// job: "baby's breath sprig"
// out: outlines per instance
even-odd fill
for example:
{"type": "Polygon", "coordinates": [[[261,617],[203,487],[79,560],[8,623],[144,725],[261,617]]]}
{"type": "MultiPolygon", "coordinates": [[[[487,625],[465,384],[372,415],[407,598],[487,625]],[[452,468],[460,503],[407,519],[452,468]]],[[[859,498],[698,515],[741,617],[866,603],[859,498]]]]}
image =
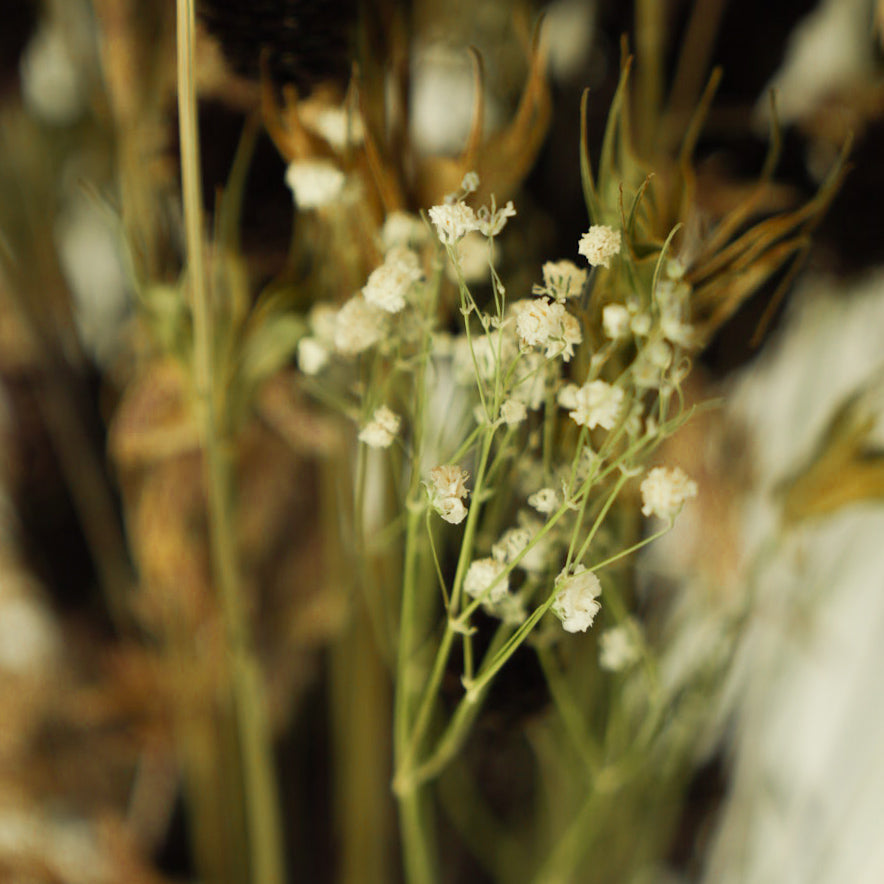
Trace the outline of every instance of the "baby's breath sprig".
{"type": "MultiPolygon", "coordinates": [[[[401,574],[395,672],[394,778],[410,875],[425,875],[431,864],[418,792],[451,761],[469,732],[497,675],[542,627],[546,636],[558,621],[561,639],[590,629],[605,603],[600,573],[658,537],[623,530],[622,507],[636,509],[634,489],[650,455],[686,418],[680,393],[682,356],[692,342],[683,284],[674,264],[667,275],[666,245],[658,250],[652,275],[622,276],[621,265],[634,262],[635,243],[614,222],[592,225],[575,248],[589,263],[588,271],[567,258],[544,264],[529,297],[511,299],[494,263],[494,243],[517,213],[512,201],[499,208],[494,196],[478,211],[469,204],[481,182],[469,173],[456,191],[426,213],[439,245],[420,240],[412,226],[390,218],[380,239],[384,256],[359,291],[339,308],[315,307],[306,321],[310,333],[299,342],[298,357],[305,379],[338,390],[325,396],[358,422],[357,518],[366,515],[367,450],[390,463],[391,491],[399,504],[386,514],[403,533],[371,528],[376,536],[389,538],[387,571],[401,574]],[[460,245],[470,234],[487,238],[488,304],[476,297],[463,266],[460,245]],[[444,279],[440,251],[459,292],[459,332],[443,334],[438,306],[444,279]],[[456,649],[461,647],[463,694],[448,719],[438,722],[440,693],[456,649]],[[493,634],[480,655],[473,637],[490,620],[493,634]],[[447,402],[442,420],[429,402],[447,402]],[[629,278],[639,287],[622,290],[614,284],[629,278]]],[[[667,527],[694,489],[687,477],[659,470],[643,480],[645,513],[663,515],[667,527]]]]}

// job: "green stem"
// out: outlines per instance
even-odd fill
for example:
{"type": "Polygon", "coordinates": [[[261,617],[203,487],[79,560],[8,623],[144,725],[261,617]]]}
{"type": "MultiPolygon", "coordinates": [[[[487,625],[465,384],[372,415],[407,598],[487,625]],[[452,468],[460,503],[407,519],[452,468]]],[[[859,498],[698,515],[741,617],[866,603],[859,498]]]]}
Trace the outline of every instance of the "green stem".
{"type": "Polygon", "coordinates": [[[589,848],[594,830],[591,824],[593,818],[599,810],[600,797],[598,789],[593,788],[586,800],[534,878],[532,884],[568,884],[573,880],[575,868],[589,848]]]}
{"type": "Polygon", "coordinates": [[[600,769],[600,752],[596,740],[588,731],[585,721],[585,712],[573,695],[562,672],[548,647],[537,647],[537,655],[554,703],[567,733],[583,762],[590,779],[595,779],[600,769]]]}
{"type": "Polygon", "coordinates": [[[196,100],[193,64],[195,15],[194,0],[177,0],[178,93],[182,184],[188,263],[188,275],[194,323],[194,373],[205,463],[211,560],[214,578],[218,588],[230,664],[232,704],[239,737],[252,884],[284,884],[282,841],[272,744],[262,676],[251,641],[239,576],[230,496],[232,472],[216,413],[212,369],[213,361],[212,314],[203,259],[203,230],[196,100]]]}
{"type": "MultiPolygon", "coordinates": [[[[430,677],[422,693],[421,703],[413,725],[407,737],[403,734],[402,755],[397,758],[397,790],[409,790],[413,765],[419,751],[428,726],[456,633],[452,618],[458,609],[462,586],[468,563],[472,555],[473,540],[481,507],[476,501],[481,495],[494,431],[494,427],[487,427],[485,434],[473,494],[474,501],[469,510],[451,594],[449,618],[432,666],[430,677]]],[[[406,615],[406,597],[414,594],[413,575],[409,575],[407,554],[402,617],[406,615]]],[[[417,546],[410,512],[408,535],[412,546],[417,546]]],[[[400,635],[404,635],[403,630],[412,628],[403,620],[400,624],[400,635]]],[[[413,600],[409,609],[413,615],[413,600]]],[[[414,519],[419,518],[419,513],[415,512],[414,519]]],[[[407,552],[411,546],[407,543],[407,552]]],[[[401,718],[397,712],[397,721],[401,718]]]]}

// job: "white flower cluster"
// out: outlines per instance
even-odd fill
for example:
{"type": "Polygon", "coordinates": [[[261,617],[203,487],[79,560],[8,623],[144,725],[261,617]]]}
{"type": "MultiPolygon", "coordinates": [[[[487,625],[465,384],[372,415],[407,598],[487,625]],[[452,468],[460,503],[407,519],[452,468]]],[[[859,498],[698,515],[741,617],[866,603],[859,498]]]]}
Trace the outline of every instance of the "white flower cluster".
{"type": "Polygon", "coordinates": [[[383,263],[372,272],[362,290],[362,294],[367,302],[390,313],[397,313],[405,307],[407,296],[413,287],[423,276],[418,256],[405,246],[393,246],[387,253],[383,263]]]}
{"type": "MultiPolygon", "coordinates": [[[[686,321],[691,291],[690,286],[679,278],[668,277],[659,281],[655,292],[655,296],[660,315],[660,329],[663,337],[674,345],[688,349],[694,345],[695,341],[693,327],[686,321]]],[[[667,272],[674,273],[680,271],[680,265],[676,265],[676,269],[670,267],[667,272]]]]}
{"type": "Polygon", "coordinates": [[[532,532],[524,527],[507,529],[497,543],[492,546],[492,555],[496,561],[506,563],[513,562],[530,543],[532,538],[532,532]]]}
{"type": "Polygon", "coordinates": [[[346,106],[333,107],[325,105],[320,105],[314,111],[312,107],[302,108],[301,115],[305,125],[325,140],[339,153],[343,153],[347,148],[358,146],[364,142],[364,129],[361,117],[357,114],[350,112],[346,106]]]}
{"type": "Polygon", "coordinates": [[[474,210],[462,202],[432,206],[428,212],[430,219],[436,228],[437,234],[442,243],[446,245],[453,245],[469,232],[479,229],[479,222],[474,210]]]}
{"type": "Polygon", "coordinates": [[[465,483],[469,478],[469,474],[457,465],[442,465],[431,470],[428,487],[431,507],[446,521],[452,524],[459,524],[467,516],[467,508],[464,501],[469,493],[465,483]]]}
{"type": "Polygon", "coordinates": [[[569,570],[563,569],[555,579],[556,596],[550,610],[562,621],[563,628],[569,633],[584,632],[591,626],[601,606],[597,599],[602,590],[600,582],[594,573],[586,569],[581,563],[569,570]]]}
{"type": "Polygon", "coordinates": [[[464,591],[473,598],[479,598],[494,584],[486,600],[492,604],[500,603],[509,593],[508,578],[504,576],[507,564],[495,558],[485,558],[475,560],[471,563],[464,580],[464,591]]]}
{"type": "Polygon", "coordinates": [[[301,339],[298,344],[297,357],[298,365],[302,372],[309,375],[315,375],[322,371],[328,363],[330,351],[334,349],[334,336],[337,314],[337,310],[332,306],[325,304],[315,304],[311,311],[308,320],[312,335],[301,339]]]}
{"type": "Polygon", "coordinates": [[[401,417],[386,406],[380,406],[374,413],[370,422],[363,426],[358,436],[359,440],[370,447],[382,449],[390,446],[398,434],[401,426],[401,417]]]}
{"type": "Polygon", "coordinates": [[[621,244],[621,233],[606,225],[592,225],[579,241],[578,253],[585,257],[591,266],[602,266],[606,268],[610,267],[610,259],[620,253],[621,244]]]}
{"type": "Polygon", "coordinates": [[[534,285],[532,294],[539,295],[547,295],[557,301],[561,301],[580,295],[587,279],[587,271],[578,267],[571,260],[563,260],[555,262],[545,262],[542,268],[543,285],[534,285]]]}
{"type": "Polygon", "coordinates": [[[551,514],[560,506],[560,499],[558,494],[553,488],[543,488],[529,496],[527,501],[529,505],[541,514],[551,514]]]}
{"type": "Polygon", "coordinates": [[[491,196],[491,207],[483,206],[477,212],[463,202],[464,198],[478,189],[479,178],[476,172],[470,172],[465,175],[459,192],[446,196],[444,203],[430,208],[429,216],[435,227],[439,238],[443,244],[452,246],[472,231],[478,231],[488,238],[496,237],[505,226],[508,218],[516,216],[516,210],[512,201],[508,201],[504,207],[497,208],[495,197],[491,196]]]}
{"type": "Polygon", "coordinates": [[[340,354],[347,356],[355,356],[365,351],[383,339],[387,331],[387,312],[367,301],[362,294],[357,294],[348,300],[337,313],[334,332],[334,347],[340,354]]]}
{"type": "Polygon", "coordinates": [[[380,232],[380,240],[384,250],[388,251],[396,246],[413,247],[422,245],[427,239],[428,231],[421,219],[416,216],[404,211],[393,211],[387,215],[380,232]]]}
{"type": "Polygon", "coordinates": [[[564,362],[568,362],[574,354],[574,347],[582,342],[582,334],[578,320],[566,310],[563,303],[543,297],[539,299],[519,302],[514,306],[517,311],[516,328],[521,348],[545,347],[545,357],[549,359],[561,356],[564,362]]]}
{"type": "Polygon", "coordinates": [[[649,389],[657,389],[663,385],[666,374],[673,361],[673,350],[668,342],[659,338],[649,340],[640,351],[633,364],[633,377],[637,386],[649,389]]]}
{"type": "Polygon", "coordinates": [[[484,236],[491,238],[498,235],[506,224],[509,217],[514,217],[516,213],[513,202],[509,200],[505,207],[498,209],[493,194],[491,209],[485,206],[480,207],[477,214],[478,229],[484,236]]]}
{"type": "Polygon", "coordinates": [[[622,388],[613,386],[602,380],[592,380],[579,387],[572,384],[567,385],[559,391],[558,400],[560,406],[569,410],[569,416],[580,426],[586,426],[590,429],[600,426],[608,431],[614,427],[620,415],[625,393],[622,388]]]}
{"type": "Polygon", "coordinates": [[[614,672],[622,671],[632,666],[638,659],[640,655],[640,649],[636,641],[633,631],[637,628],[634,623],[624,624],[605,630],[599,638],[599,663],[602,668],[614,672]]]}
{"type": "Polygon", "coordinates": [[[304,210],[321,208],[337,200],[341,194],[345,183],[345,174],[330,160],[312,159],[293,161],[286,170],[285,179],[286,183],[292,191],[295,202],[300,209],[304,210]]]}
{"type": "Polygon", "coordinates": [[[610,340],[617,340],[626,337],[630,330],[630,324],[631,318],[630,313],[624,305],[613,303],[605,306],[602,312],[602,324],[604,333],[610,340]]]}
{"type": "Polygon", "coordinates": [[[609,303],[602,309],[602,327],[606,337],[614,341],[623,340],[631,334],[635,337],[638,352],[631,368],[632,379],[638,388],[648,390],[659,389],[667,384],[680,382],[685,365],[677,360],[678,350],[692,348],[696,342],[694,330],[687,320],[690,310],[691,287],[683,279],[684,269],[678,261],[673,259],[665,263],[665,276],[656,282],[651,305],[644,305],[636,295],[628,298],[625,304],[609,303]]]}
{"type": "Polygon", "coordinates": [[[501,406],[501,417],[506,424],[511,427],[518,425],[526,419],[527,415],[527,409],[525,403],[515,398],[509,398],[504,401],[501,406]]]}
{"type": "Polygon", "coordinates": [[[645,516],[654,515],[667,520],[675,519],[686,500],[697,496],[697,485],[678,467],[671,469],[663,467],[656,467],[650,471],[641,484],[640,489],[643,503],[642,512],[645,516]]]}
{"type": "Polygon", "coordinates": [[[339,309],[323,304],[314,306],[308,321],[313,334],[300,339],[298,346],[297,357],[299,367],[305,374],[316,375],[327,365],[331,350],[345,356],[355,356],[375,345],[386,336],[388,325],[388,312],[367,301],[361,293],[351,298],[339,309]]]}

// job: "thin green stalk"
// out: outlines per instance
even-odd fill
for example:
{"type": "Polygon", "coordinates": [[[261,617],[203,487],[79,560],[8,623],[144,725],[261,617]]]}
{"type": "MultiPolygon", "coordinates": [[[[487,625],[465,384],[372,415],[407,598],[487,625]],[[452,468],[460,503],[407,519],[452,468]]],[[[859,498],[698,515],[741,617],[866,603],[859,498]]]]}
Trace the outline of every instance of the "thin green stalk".
{"type": "Polygon", "coordinates": [[[576,561],[580,562],[586,554],[601,525],[617,498],[623,486],[628,481],[629,475],[623,474],[618,479],[612,491],[595,520],[581,547],[576,556],[576,561]]]}
{"type": "MultiPolygon", "coordinates": [[[[408,884],[434,884],[436,867],[430,822],[420,791],[409,782],[413,740],[413,710],[416,692],[415,652],[417,635],[417,600],[422,516],[424,505],[420,486],[421,453],[423,436],[424,384],[431,343],[431,333],[429,324],[414,380],[415,402],[412,468],[406,500],[406,528],[396,666],[393,736],[394,748],[394,788],[398,804],[404,870],[408,884]]],[[[428,309],[428,319],[435,307],[435,295],[428,309]]],[[[438,296],[438,275],[434,291],[438,296]]]]}
{"type": "Polygon", "coordinates": [[[245,800],[252,884],[284,884],[282,840],[272,743],[260,669],[252,647],[239,577],[231,499],[232,473],[216,412],[212,373],[213,358],[212,315],[203,258],[203,230],[196,100],[193,65],[195,13],[194,0],[177,0],[178,98],[181,147],[182,192],[188,260],[188,278],[193,315],[194,339],[194,375],[205,460],[211,559],[214,578],[218,588],[230,662],[232,702],[241,750],[241,770],[245,800]]]}
{"type": "Polygon", "coordinates": [[[672,522],[669,522],[664,528],[653,534],[607,558],[599,562],[592,565],[590,569],[595,572],[635,552],[666,534],[672,528],[672,522]]]}
{"type": "Polygon", "coordinates": [[[584,765],[591,780],[595,779],[600,769],[600,752],[597,743],[588,731],[585,721],[585,711],[575,699],[561,670],[554,659],[549,647],[540,647],[535,649],[554,703],[567,732],[584,765]]]}
{"type": "MultiPolygon", "coordinates": [[[[449,618],[432,666],[430,676],[423,690],[421,703],[413,725],[406,736],[403,732],[402,755],[397,757],[397,790],[411,790],[411,770],[429,723],[456,632],[452,618],[458,609],[463,581],[472,550],[480,507],[475,501],[480,496],[494,432],[493,426],[486,429],[473,493],[474,501],[468,514],[451,594],[449,618]]],[[[406,602],[412,615],[414,602],[406,597],[414,595],[414,575],[409,572],[409,550],[416,545],[417,539],[412,527],[410,514],[407,546],[406,567],[403,595],[403,619],[406,615],[406,602]]],[[[411,630],[411,626],[403,620],[400,624],[400,642],[405,629],[411,630]]],[[[405,673],[405,667],[403,663],[399,669],[400,677],[405,673]]],[[[419,513],[414,505],[414,518],[419,519],[419,513]]],[[[397,713],[397,722],[402,717],[397,713]]]]}
{"type": "Polygon", "coordinates": [[[573,879],[575,867],[588,850],[592,840],[593,830],[589,823],[599,810],[600,792],[593,788],[586,800],[534,878],[532,884],[569,884],[573,879]]]}
{"type": "MultiPolygon", "coordinates": [[[[462,745],[471,725],[481,708],[483,698],[483,694],[475,694],[468,699],[463,697],[428,758],[414,769],[411,775],[411,781],[416,787],[430,780],[442,772],[454,757],[462,745]]],[[[498,650],[507,627],[501,626],[495,633],[488,650],[487,654],[492,655],[498,650]]],[[[464,680],[468,681],[471,677],[471,663],[469,673],[465,669],[464,680]]],[[[466,634],[464,641],[467,647],[470,636],[466,634]]]]}

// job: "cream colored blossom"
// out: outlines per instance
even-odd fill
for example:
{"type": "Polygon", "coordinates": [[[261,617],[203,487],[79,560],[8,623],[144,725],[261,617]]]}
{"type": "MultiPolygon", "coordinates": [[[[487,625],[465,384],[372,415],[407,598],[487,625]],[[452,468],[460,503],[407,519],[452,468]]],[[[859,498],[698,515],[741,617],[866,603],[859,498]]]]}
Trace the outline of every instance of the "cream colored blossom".
{"type": "Polygon", "coordinates": [[[485,206],[481,207],[477,213],[478,229],[485,236],[490,238],[498,235],[506,224],[509,217],[514,217],[516,213],[513,202],[509,200],[505,207],[498,209],[492,194],[492,204],[491,209],[485,206]]]}
{"type": "Polygon", "coordinates": [[[636,337],[645,337],[650,333],[652,325],[652,320],[650,315],[646,312],[638,310],[631,315],[630,324],[630,329],[636,337]]]}
{"type": "Polygon", "coordinates": [[[638,386],[650,389],[659,388],[663,381],[665,374],[671,363],[673,355],[671,346],[663,339],[651,340],[639,353],[633,365],[633,378],[638,386]]]}
{"type": "Polygon", "coordinates": [[[399,210],[388,213],[380,232],[380,239],[384,250],[388,251],[396,246],[412,247],[421,245],[426,241],[428,234],[427,228],[420,218],[412,214],[399,210]]]}
{"type": "Polygon", "coordinates": [[[563,304],[544,297],[534,300],[517,302],[516,328],[521,348],[526,349],[537,346],[543,346],[548,359],[561,356],[566,363],[574,354],[574,346],[582,342],[582,334],[577,319],[567,312],[563,304]]]}
{"type": "Polygon", "coordinates": [[[560,407],[567,410],[573,410],[577,408],[577,393],[580,388],[576,384],[568,383],[561,387],[557,394],[557,402],[560,407]]]}
{"type": "Polygon", "coordinates": [[[453,524],[457,524],[464,520],[468,510],[463,502],[468,494],[466,482],[469,478],[469,474],[457,465],[442,465],[431,470],[428,486],[431,506],[446,521],[453,524]]]}
{"type": "Polygon", "coordinates": [[[599,638],[599,663],[603,669],[616,672],[625,670],[634,664],[640,656],[640,650],[633,633],[634,626],[623,624],[616,627],[605,630],[599,638]]]}
{"type": "Polygon", "coordinates": [[[311,308],[308,318],[309,325],[316,340],[328,349],[333,349],[337,321],[338,309],[330,304],[318,303],[311,308]]]}
{"type": "Polygon", "coordinates": [[[642,512],[645,516],[655,515],[663,519],[671,520],[677,516],[686,500],[697,496],[697,485],[679,468],[656,467],[650,471],[641,484],[640,489],[643,503],[642,512]]]}
{"type": "Polygon", "coordinates": [[[464,195],[467,195],[476,191],[480,184],[479,174],[474,171],[470,171],[465,174],[461,183],[461,189],[464,195]]]}
{"type": "Polygon", "coordinates": [[[401,417],[386,406],[380,406],[374,413],[370,422],[361,429],[358,437],[360,441],[372,448],[386,448],[390,446],[398,434],[401,426],[401,417]]]}
{"type": "Polygon", "coordinates": [[[624,398],[623,390],[600,380],[593,380],[574,390],[567,387],[560,392],[560,402],[568,394],[566,401],[573,401],[574,405],[568,415],[580,426],[587,426],[590,430],[597,426],[609,430],[613,428],[619,416],[624,398]]]}
{"type": "Polygon", "coordinates": [[[358,146],[364,142],[364,130],[361,118],[356,114],[350,112],[346,106],[331,107],[323,104],[314,111],[303,114],[303,122],[311,129],[322,137],[339,153],[352,146],[358,146]]]}
{"type": "Polygon", "coordinates": [[[546,262],[542,268],[544,282],[542,286],[534,286],[533,293],[540,295],[548,295],[558,301],[562,301],[580,295],[587,279],[587,271],[578,267],[568,259],[555,262],[546,262]]]}
{"type": "Polygon", "coordinates": [[[601,592],[601,585],[595,574],[584,567],[581,563],[569,570],[563,569],[555,580],[556,597],[550,609],[560,619],[565,630],[572,633],[585,631],[591,626],[601,606],[597,599],[601,592]]]}
{"type": "Polygon", "coordinates": [[[574,348],[582,342],[582,332],[577,318],[566,311],[562,318],[560,337],[552,338],[547,342],[545,355],[549,359],[560,356],[566,364],[574,356],[574,348]]]}
{"type": "Polygon", "coordinates": [[[501,408],[501,417],[508,426],[516,426],[525,420],[527,415],[527,411],[525,403],[513,398],[509,398],[502,403],[501,408]]]}
{"type": "Polygon", "coordinates": [[[492,547],[492,555],[498,562],[510,563],[515,560],[518,556],[529,544],[532,538],[532,532],[524,527],[508,529],[492,547]]]}
{"type": "Polygon", "coordinates": [[[547,570],[551,556],[555,547],[549,534],[537,540],[538,535],[544,527],[545,523],[529,510],[521,508],[517,514],[517,520],[519,528],[528,532],[530,547],[520,561],[520,567],[531,573],[539,573],[547,570]]]}
{"type": "Polygon", "coordinates": [[[689,312],[690,304],[691,287],[682,281],[670,279],[659,280],[655,293],[660,315],[659,325],[661,333],[667,340],[680,347],[687,348],[692,347],[695,341],[694,329],[685,319],[689,312]]]}
{"type": "Polygon", "coordinates": [[[298,341],[297,354],[298,366],[303,373],[309,375],[317,375],[326,365],[329,358],[328,349],[315,338],[307,336],[298,341]]]}
{"type": "Polygon", "coordinates": [[[559,507],[560,501],[558,493],[553,488],[543,488],[528,497],[528,504],[537,511],[543,514],[551,514],[559,507]]]}
{"type": "Polygon", "coordinates": [[[494,584],[486,598],[489,603],[494,604],[500,602],[508,593],[508,578],[504,575],[507,567],[504,563],[493,558],[485,558],[472,561],[464,580],[464,591],[473,598],[479,598],[494,584]]]}
{"type": "Polygon", "coordinates": [[[462,202],[456,202],[451,204],[444,204],[431,207],[428,214],[435,227],[439,238],[444,245],[452,245],[469,232],[479,229],[479,221],[474,210],[462,202]]]}
{"type": "Polygon", "coordinates": [[[344,355],[356,355],[368,349],[383,339],[387,329],[385,312],[379,308],[368,303],[360,293],[354,296],[341,307],[336,316],[334,335],[334,347],[344,355]]]}
{"type": "Polygon", "coordinates": [[[334,202],[341,195],[345,182],[345,174],[331,162],[327,160],[295,160],[288,166],[285,176],[286,183],[292,191],[294,199],[298,207],[303,210],[320,208],[334,202]]]}
{"type": "Polygon", "coordinates": [[[450,264],[446,265],[445,274],[454,284],[458,284],[458,268],[464,280],[468,283],[486,282],[489,275],[489,266],[495,266],[498,258],[498,250],[496,244],[490,242],[477,231],[470,231],[459,240],[454,247],[457,258],[457,269],[450,264]],[[494,246],[489,250],[489,245],[494,246]]]}
{"type": "Polygon", "coordinates": [[[518,314],[516,327],[520,342],[524,347],[544,346],[550,338],[561,334],[562,317],[565,313],[565,307],[560,303],[550,301],[547,297],[536,300],[523,302],[522,308],[518,314]]]}
{"type": "Polygon", "coordinates": [[[362,290],[362,294],[367,302],[384,310],[389,313],[397,313],[405,307],[406,297],[412,288],[423,276],[418,256],[408,248],[401,246],[395,246],[387,252],[383,263],[372,272],[362,290]]]}
{"type": "Polygon", "coordinates": [[[621,244],[621,233],[605,225],[594,225],[589,228],[588,232],[582,235],[579,243],[578,252],[585,257],[591,266],[602,266],[606,268],[610,267],[610,259],[620,253],[621,244]]]}
{"type": "Polygon", "coordinates": [[[602,315],[602,324],[604,333],[609,339],[614,340],[624,338],[628,333],[630,329],[630,314],[626,307],[621,304],[608,304],[603,308],[602,315]]]}

